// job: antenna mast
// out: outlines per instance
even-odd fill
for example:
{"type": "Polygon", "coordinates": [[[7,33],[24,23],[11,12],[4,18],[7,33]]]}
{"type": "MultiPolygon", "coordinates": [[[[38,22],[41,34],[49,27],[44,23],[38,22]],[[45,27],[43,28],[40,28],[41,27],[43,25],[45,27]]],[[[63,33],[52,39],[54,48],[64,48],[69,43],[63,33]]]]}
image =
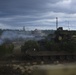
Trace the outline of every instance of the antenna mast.
{"type": "Polygon", "coordinates": [[[69,20],[68,23],[68,29],[70,30],[69,20]]]}
{"type": "Polygon", "coordinates": [[[56,17],[56,31],[58,27],[58,17],[56,17]]]}

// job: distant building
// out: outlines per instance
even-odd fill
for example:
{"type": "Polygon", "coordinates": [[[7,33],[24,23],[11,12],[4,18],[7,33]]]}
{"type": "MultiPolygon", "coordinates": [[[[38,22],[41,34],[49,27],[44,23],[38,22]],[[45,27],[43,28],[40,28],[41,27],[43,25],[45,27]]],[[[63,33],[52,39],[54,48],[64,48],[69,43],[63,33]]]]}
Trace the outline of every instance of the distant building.
{"type": "Polygon", "coordinates": [[[25,31],[25,26],[23,26],[23,31],[25,31]]]}

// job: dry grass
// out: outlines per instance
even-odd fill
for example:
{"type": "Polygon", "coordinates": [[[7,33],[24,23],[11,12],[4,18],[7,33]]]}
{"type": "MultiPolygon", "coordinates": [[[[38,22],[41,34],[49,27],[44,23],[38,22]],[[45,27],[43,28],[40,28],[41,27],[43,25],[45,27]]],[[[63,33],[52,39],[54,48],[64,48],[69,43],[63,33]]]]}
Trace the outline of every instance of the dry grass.
{"type": "Polygon", "coordinates": [[[41,67],[39,66],[39,68],[33,72],[33,74],[32,75],[76,75],[76,65],[74,64],[74,65],[47,65],[47,66],[41,66],[41,67]],[[40,69],[39,69],[40,68],[40,69]]]}
{"type": "Polygon", "coordinates": [[[67,68],[57,69],[53,69],[47,70],[47,75],[76,75],[76,68],[75,67],[73,68],[69,68],[65,67],[67,68]]]}

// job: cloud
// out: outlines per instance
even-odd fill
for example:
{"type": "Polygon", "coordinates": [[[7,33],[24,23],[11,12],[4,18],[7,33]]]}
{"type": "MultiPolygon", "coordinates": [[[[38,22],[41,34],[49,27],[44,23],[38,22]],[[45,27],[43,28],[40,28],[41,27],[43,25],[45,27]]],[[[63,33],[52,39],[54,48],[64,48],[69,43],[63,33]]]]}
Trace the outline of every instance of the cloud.
{"type": "Polygon", "coordinates": [[[75,9],[76,5],[76,0],[0,0],[0,26],[3,28],[22,28],[22,26],[28,27],[33,29],[37,28],[41,28],[41,27],[45,29],[51,27],[51,28],[55,28],[55,23],[56,19],[54,18],[59,17],[59,24],[62,24],[59,26],[63,26],[66,27],[67,21],[69,21],[71,25],[76,24],[76,7],[75,9]]]}

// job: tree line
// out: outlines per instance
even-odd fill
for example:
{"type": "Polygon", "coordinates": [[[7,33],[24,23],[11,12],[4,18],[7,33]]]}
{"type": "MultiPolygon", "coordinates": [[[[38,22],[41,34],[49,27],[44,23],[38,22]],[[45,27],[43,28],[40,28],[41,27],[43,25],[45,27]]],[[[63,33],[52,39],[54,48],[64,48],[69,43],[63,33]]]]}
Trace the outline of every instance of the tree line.
{"type": "Polygon", "coordinates": [[[30,41],[26,41],[24,44],[24,45],[21,46],[21,50],[22,52],[26,52],[27,50],[32,51],[32,50],[41,51],[46,51],[44,50],[49,51],[62,51],[71,52],[75,52],[76,50],[76,42],[72,41],[68,41],[56,42],[52,40],[51,41],[47,40],[33,41],[35,40],[28,40],[30,41]]]}

